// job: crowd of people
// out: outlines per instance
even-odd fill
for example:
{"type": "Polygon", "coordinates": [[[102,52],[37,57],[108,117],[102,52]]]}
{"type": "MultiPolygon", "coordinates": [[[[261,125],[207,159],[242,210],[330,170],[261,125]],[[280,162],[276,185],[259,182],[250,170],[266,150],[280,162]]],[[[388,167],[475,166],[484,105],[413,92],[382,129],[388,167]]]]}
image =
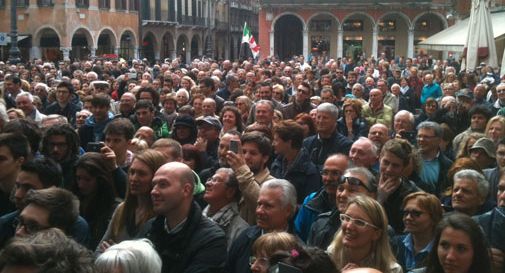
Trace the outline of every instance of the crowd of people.
{"type": "Polygon", "coordinates": [[[149,65],[146,60],[101,60],[52,63],[39,60],[17,65],[0,63],[0,87],[3,99],[0,111],[0,272],[144,272],[148,273],[217,272],[242,273],[292,272],[313,273],[355,272],[502,273],[505,269],[505,79],[484,63],[474,72],[460,71],[456,62],[421,58],[351,60],[343,59],[323,61],[316,58],[307,63],[301,56],[285,62],[271,58],[257,62],[196,60],[186,65],[175,59],[149,65]]]}

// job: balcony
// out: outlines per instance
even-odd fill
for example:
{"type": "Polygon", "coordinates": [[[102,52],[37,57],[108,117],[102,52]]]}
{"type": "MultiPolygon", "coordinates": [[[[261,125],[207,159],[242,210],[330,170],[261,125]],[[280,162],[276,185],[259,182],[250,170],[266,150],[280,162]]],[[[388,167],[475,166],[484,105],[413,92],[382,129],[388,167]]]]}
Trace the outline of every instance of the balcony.
{"type": "Polygon", "coordinates": [[[227,30],[228,28],[228,23],[223,21],[217,20],[216,18],[215,23],[215,25],[217,30],[227,30]]]}

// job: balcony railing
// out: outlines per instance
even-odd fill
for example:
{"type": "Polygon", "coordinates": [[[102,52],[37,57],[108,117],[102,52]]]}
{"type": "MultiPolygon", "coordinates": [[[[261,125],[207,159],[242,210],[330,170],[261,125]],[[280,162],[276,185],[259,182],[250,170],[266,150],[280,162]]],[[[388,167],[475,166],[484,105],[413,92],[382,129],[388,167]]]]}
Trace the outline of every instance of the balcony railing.
{"type": "Polygon", "coordinates": [[[372,0],[354,0],[352,1],[344,0],[287,0],[262,0],[261,3],[263,5],[284,5],[288,4],[293,5],[318,4],[323,4],[344,5],[353,6],[360,5],[358,6],[367,5],[377,5],[381,6],[382,5],[401,4],[405,5],[412,4],[428,4],[433,2],[433,0],[372,0]]]}

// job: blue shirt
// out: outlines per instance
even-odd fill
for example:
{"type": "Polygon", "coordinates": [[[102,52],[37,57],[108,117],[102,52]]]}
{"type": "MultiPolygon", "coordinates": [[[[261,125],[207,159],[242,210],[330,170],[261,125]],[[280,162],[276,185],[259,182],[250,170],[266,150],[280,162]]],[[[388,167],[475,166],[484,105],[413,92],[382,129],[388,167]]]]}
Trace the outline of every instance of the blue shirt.
{"type": "Polygon", "coordinates": [[[422,170],[419,175],[422,182],[428,186],[429,188],[436,189],[437,187],[438,180],[440,171],[440,164],[438,160],[438,156],[432,160],[423,160],[423,166],[422,170]]]}
{"type": "Polygon", "coordinates": [[[442,96],[442,91],[439,85],[435,83],[428,85],[424,85],[422,89],[421,98],[421,104],[424,105],[427,99],[431,97],[436,99],[442,96]]]}
{"type": "Polygon", "coordinates": [[[420,251],[416,254],[414,255],[415,251],[413,241],[411,233],[407,234],[403,240],[403,243],[405,247],[405,254],[404,252],[405,258],[405,265],[407,270],[409,271],[416,268],[423,266],[426,266],[421,264],[424,259],[428,256],[432,248],[433,244],[433,240],[429,243],[420,251]]]}

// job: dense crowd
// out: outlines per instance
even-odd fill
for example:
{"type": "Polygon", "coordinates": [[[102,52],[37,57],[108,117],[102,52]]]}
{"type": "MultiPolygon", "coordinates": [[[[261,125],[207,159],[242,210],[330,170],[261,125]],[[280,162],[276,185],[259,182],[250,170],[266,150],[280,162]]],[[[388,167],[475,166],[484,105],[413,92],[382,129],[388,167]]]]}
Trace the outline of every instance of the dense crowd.
{"type": "Polygon", "coordinates": [[[474,72],[460,71],[457,61],[422,58],[382,58],[305,61],[301,56],[285,62],[273,58],[255,62],[197,60],[185,65],[177,59],[151,64],[144,60],[102,60],[52,63],[36,60],[25,64],[11,65],[0,62],[0,86],[3,98],[0,109],[0,272],[130,272],[244,272],[329,272],[464,272],[504,273],[505,232],[505,79],[484,63],[474,72]]]}

